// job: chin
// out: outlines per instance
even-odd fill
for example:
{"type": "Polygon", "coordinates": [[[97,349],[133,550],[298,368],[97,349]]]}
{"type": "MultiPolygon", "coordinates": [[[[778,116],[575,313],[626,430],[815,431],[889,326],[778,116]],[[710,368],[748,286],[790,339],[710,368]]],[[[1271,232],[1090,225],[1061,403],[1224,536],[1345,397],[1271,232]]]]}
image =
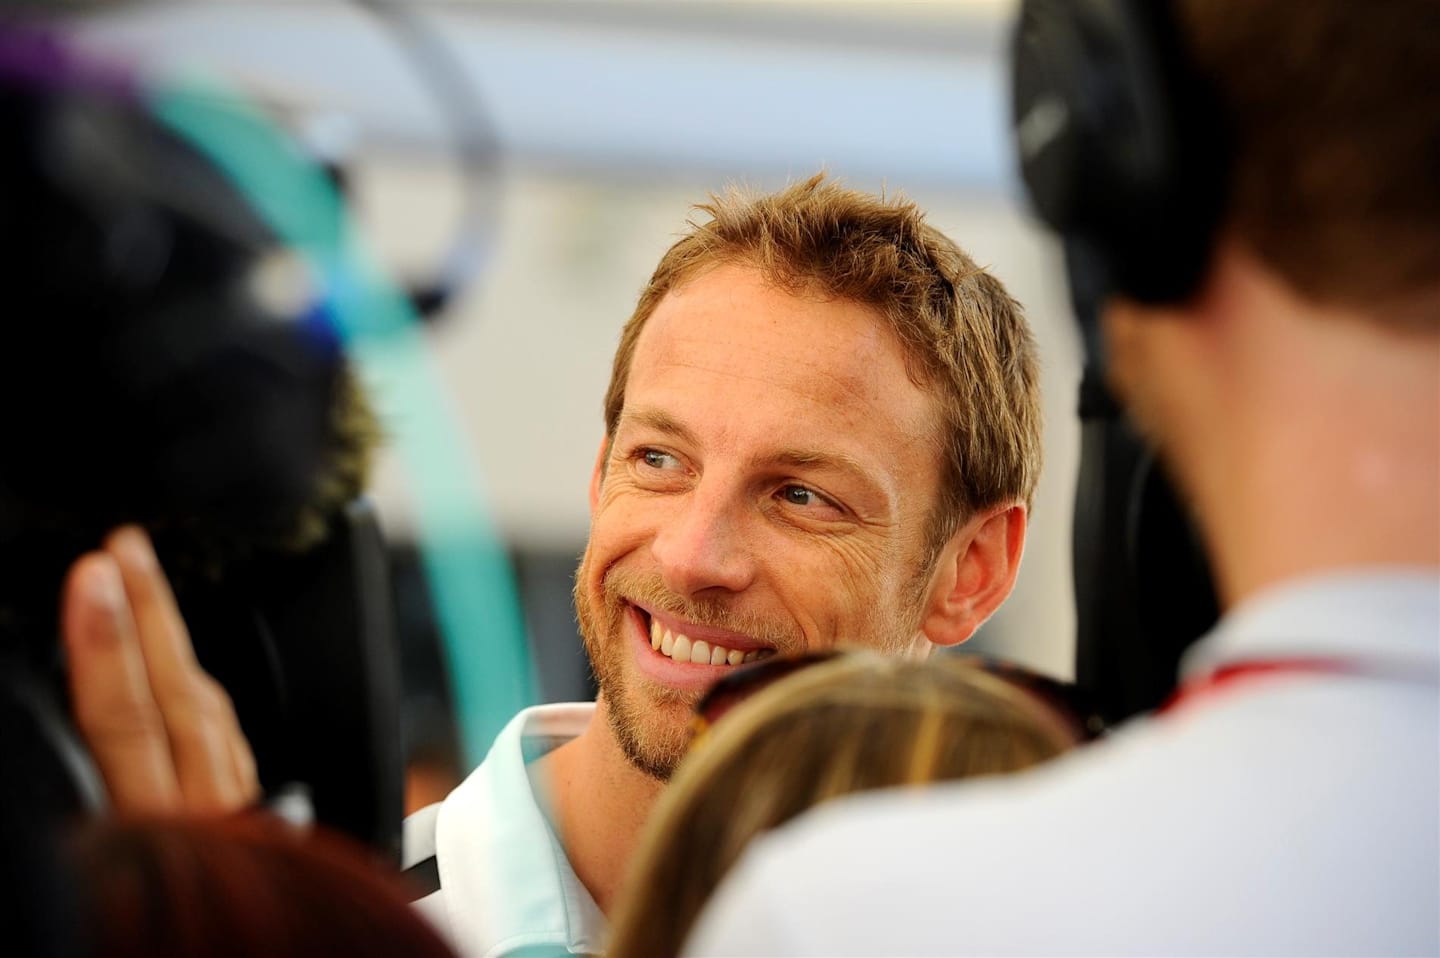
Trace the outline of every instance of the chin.
{"type": "Polygon", "coordinates": [[[606,694],[608,724],[622,751],[633,767],[658,780],[667,781],[687,751],[692,737],[690,721],[692,705],[674,690],[663,689],[661,695],[653,697],[638,691],[644,686],[633,686],[628,690],[633,694],[617,697],[606,694]]]}

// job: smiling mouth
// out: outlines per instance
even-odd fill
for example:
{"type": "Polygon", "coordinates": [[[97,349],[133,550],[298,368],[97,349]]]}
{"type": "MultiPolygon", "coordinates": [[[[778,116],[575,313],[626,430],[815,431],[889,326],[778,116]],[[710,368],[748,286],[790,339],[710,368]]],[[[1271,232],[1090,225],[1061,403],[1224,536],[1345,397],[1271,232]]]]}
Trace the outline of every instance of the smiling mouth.
{"type": "Polygon", "coordinates": [[[653,650],[677,662],[717,666],[735,666],[764,659],[776,654],[774,649],[759,649],[745,650],[729,648],[716,642],[701,639],[695,640],[684,634],[671,631],[649,615],[644,615],[649,623],[650,642],[653,650]]]}

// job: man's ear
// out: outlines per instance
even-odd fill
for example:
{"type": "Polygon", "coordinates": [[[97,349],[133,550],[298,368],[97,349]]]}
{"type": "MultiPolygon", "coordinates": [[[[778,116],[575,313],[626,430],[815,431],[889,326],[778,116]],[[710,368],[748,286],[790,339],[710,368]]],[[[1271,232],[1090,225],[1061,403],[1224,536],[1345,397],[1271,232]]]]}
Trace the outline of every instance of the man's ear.
{"type": "Polygon", "coordinates": [[[611,446],[611,437],[607,435],[602,439],[597,455],[589,487],[589,503],[592,514],[596,511],[605,474],[608,457],[611,446]]]}
{"type": "Polygon", "coordinates": [[[1023,504],[1016,503],[984,511],[963,525],[944,546],[935,568],[920,631],[933,645],[952,646],[968,640],[1011,593],[1020,565],[1027,526],[1027,510],[1023,504]]]}

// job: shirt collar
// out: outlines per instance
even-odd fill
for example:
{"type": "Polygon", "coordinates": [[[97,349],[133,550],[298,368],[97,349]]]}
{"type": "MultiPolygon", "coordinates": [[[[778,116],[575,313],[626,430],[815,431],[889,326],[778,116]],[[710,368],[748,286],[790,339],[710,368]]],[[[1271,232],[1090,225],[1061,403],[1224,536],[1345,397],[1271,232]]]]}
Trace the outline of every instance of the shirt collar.
{"type": "Polygon", "coordinates": [[[483,763],[441,806],[436,827],[437,864],[449,922],[463,953],[488,956],[541,947],[562,947],[573,953],[603,953],[604,917],[568,862],[562,845],[549,824],[527,773],[526,760],[583,731],[593,712],[593,703],[537,706],[520,712],[500,733],[483,763]]]}
{"type": "Polygon", "coordinates": [[[1353,570],[1306,578],[1267,589],[1239,604],[1223,617],[1215,629],[1193,647],[1184,657],[1181,674],[1188,679],[1204,675],[1226,665],[1249,661],[1294,658],[1325,658],[1355,665],[1356,670],[1435,681],[1440,674],[1440,568],[1398,567],[1353,570]]]}

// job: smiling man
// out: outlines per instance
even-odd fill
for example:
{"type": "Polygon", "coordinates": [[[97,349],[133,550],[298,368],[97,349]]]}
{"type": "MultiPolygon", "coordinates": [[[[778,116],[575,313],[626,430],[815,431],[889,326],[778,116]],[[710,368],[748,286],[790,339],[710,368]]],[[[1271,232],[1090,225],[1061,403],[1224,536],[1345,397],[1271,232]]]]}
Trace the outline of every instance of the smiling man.
{"type": "MultiPolygon", "coordinates": [[[[450,797],[406,822],[406,865],[434,889],[418,903],[465,953],[494,955],[602,952],[605,920],[650,807],[688,746],[691,705],[719,675],[750,660],[852,644],[918,657],[964,641],[1006,599],[1016,579],[1040,457],[1038,377],[1033,341],[1018,307],[999,284],[907,204],[847,190],[818,176],[773,195],[720,197],[698,209],[707,217],[666,252],[622,334],[605,403],[605,428],[590,483],[592,528],[575,583],[576,614],[600,688],[598,702],[529,708],[506,726],[485,760],[450,797]]],[[[83,604],[87,578],[76,575],[74,597],[83,604]]]]}
{"type": "Polygon", "coordinates": [[[604,922],[651,806],[689,744],[691,705],[719,675],[748,661],[854,643],[914,657],[965,641],[1008,595],[1018,569],[1040,454],[1037,372],[1032,339],[1018,308],[1001,287],[907,203],[880,200],[816,178],[767,197],[728,195],[698,209],[709,217],[667,251],[623,333],[604,406],[606,427],[589,484],[593,523],[574,589],[580,627],[601,691],[596,705],[539,706],[516,717],[480,768],[447,801],[412,818],[407,838],[412,859],[433,870],[441,888],[421,903],[467,952],[496,954],[541,945],[578,953],[602,951],[604,922]]]}
{"type": "Polygon", "coordinates": [[[989,507],[955,544],[971,548],[979,594],[953,596],[955,584],[938,580],[960,570],[954,561],[938,569],[929,539],[941,483],[939,403],[907,376],[905,350],[869,306],[812,288],[786,291],[754,264],[721,263],[671,289],[644,323],[632,326],[607,408],[607,432],[592,480],[593,531],[576,586],[576,606],[602,689],[607,724],[631,763],[658,779],[666,779],[684,748],[688,707],[726,665],[851,641],[913,654],[964,640],[1008,590],[1024,531],[1023,486],[989,507]]]}

